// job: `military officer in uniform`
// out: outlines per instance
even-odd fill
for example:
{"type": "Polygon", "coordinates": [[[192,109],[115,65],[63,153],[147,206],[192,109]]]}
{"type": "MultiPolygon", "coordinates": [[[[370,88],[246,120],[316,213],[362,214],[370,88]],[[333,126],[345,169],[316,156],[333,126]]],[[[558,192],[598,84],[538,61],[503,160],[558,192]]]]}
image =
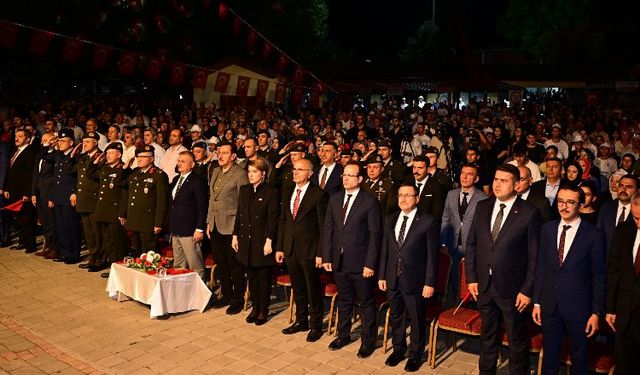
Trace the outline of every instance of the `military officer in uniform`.
{"type": "Polygon", "coordinates": [[[54,261],[59,262],[63,261],[67,264],[77,264],[80,259],[80,233],[77,214],[75,208],[77,200],[76,190],[77,178],[77,169],[72,157],[74,133],[72,129],[64,128],[58,132],[57,147],[52,153],[46,149],[42,150],[42,159],[54,162],[55,181],[49,197],[48,207],[53,207],[56,236],[60,254],[54,261]]]}
{"type": "Polygon", "coordinates": [[[305,158],[307,151],[307,147],[302,143],[296,141],[288,146],[288,151],[275,165],[269,177],[269,183],[277,189],[280,195],[285,188],[293,188],[295,184],[293,181],[293,164],[297,161],[305,158]]]}
{"type": "MultiPolygon", "coordinates": [[[[127,179],[132,170],[124,167],[121,160],[123,152],[122,143],[114,142],[107,146],[104,154],[96,161],[99,166],[94,174],[94,178],[98,181],[99,187],[98,197],[96,205],[95,217],[102,239],[96,255],[96,260],[105,265],[122,259],[126,256],[128,251],[127,246],[126,231],[119,218],[126,216],[128,198],[127,185],[127,179]]],[[[101,273],[102,277],[107,278],[109,273],[101,273]]],[[[90,268],[89,272],[95,272],[98,268],[90,268]]]]}
{"type": "Polygon", "coordinates": [[[102,242],[100,232],[98,229],[94,215],[98,196],[98,182],[91,177],[93,173],[92,169],[97,168],[93,162],[102,154],[97,145],[99,138],[98,134],[94,132],[86,132],[82,139],[82,144],[77,146],[72,154],[76,159],[77,168],[76,211],[80,216],[81,220],[85,243],[89,251],[89,262],[78,265],[81,269],[92,269],[103,266],[103,262],[96,258],[98,248],[102,242]],[[76,156],[79,146],[82,146],[82,154],[76,156]]]}
{"type": "Polygon", "coordinates": [[[383,161],[380,156],[372,156],[367,161],[366,169],[367,175],[367,179],[361,184],[361,188],[373,195],[378,200],[383,218],[397,209],[397,201],[394,184],[392,179],[382,177],[383,161]]]}
{"type": "Polygon", "coordinates": [[[393,158],[391,141],[388,139],[383,139],[379,141],[377,151],[382,160],[383,165],[381,174],[383,178],[390,179],[400,185],[407,178],[409,170],[403,163],[393,158]]]}
{"type": "Polygon", "coordinates": [[[133,232],[134,248],[136,256],[144,252],[156,249],[155,235],[159,234],[163,226],[168,206],[169,186],[167,175],[161,169],[154,165],[154,146],[148,145],[142,145],[136,149],[135,155],[138,167],[132,172],[128,179],[128,196],[126,216],[119,218],[121,222],[129,230],[133,232]]]}

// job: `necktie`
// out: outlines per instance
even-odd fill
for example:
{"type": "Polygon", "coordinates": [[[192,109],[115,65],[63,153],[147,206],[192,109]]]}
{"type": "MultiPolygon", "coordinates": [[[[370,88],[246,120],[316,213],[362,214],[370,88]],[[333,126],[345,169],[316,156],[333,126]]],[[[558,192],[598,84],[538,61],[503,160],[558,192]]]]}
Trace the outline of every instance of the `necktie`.
{"type": "Polygon", "coordinates": [[[324,171],[321,178],[320,184],[320,188],[324,190],[326,183],[328,170],[325,166],[324,169],[324,171]]]}
{"type": "Polygon", "coordinates": [[[640,275],[640,245],[639,248],[638,248],[634,262],[634,272],[636,277],[639,277],[640,275]]]}
{"type": "Polygon", "coordinates": [[[421,183],[417,183],[416,186],[418,190],[419,194],[417,195],[420,196],[421,194],[421,188],[423,184],[421,183]]]}
{"type": "Polygon", "coordinates": [[[408,218],[408,216],[404,215],[402,224],[401,225],[398,236],[397,241],[398,239],[398,244],[401,245],[403,244],[405,237],[406,226],[408,218]]]}
{"type": "Polygon", "coordinates": [[[558,257],[559,265],[562,265],[564,258],[564,250],[567,230],[571,228],[571,226],[569,225],[563,225],[563,230],[561,234],[559,242],[557,255],[558,257]]]}
{"type": "Polygon", "coordinates": [[[468,197],[469,193],[467,192],[463,192],[463,197],[462,201],[460,205],[460,210],[459,212],[461,221],[463,219],[465,214],[468,207],[468,197]]]}
{"type": "Polygon", "coordinates": [[[12,157],[10,161],[10,167],[12,167],[19,153],[19,150],[16,150],[16,151],[12,157]]]}
{"type": "Polygon", "coordinates": [[[296,194],[293,205],[293,209],[292,213],[293,219],[295,219],[297,215],[300,203],[300,201],[301,189],[297,189],[296,192],[296,194]]]}
{"type": "Polygon", "coordinates": [[[622,211],[617,221],[616,226],[620,225],[625,219],[625,216],[626,206],[623,206],[622,209],[622,211]]]}
{"type": "Polygon", "coordinates": [[[176,187],[176,191],[174,197],[175,199],[175,197],[179,191],[184,181],[185,177],[181,175],[179,179],[176,187]]]}
{"type": "Polygon", "coordinates": [[[343,222],[343,224],[346,220],[346,217],[348,208],[352,194],[347,194],[347,198],[342,210],[343,222]]]}
{"type": "Polygon", "coordinates": [[[497,215],[493,225],[492,227],[491,234],[493,241],[495,241],[500,231],[500,229],[502,222],[504,214],[504,208],[507,206],[504,204],[500,204],[500,210],[497,215]]]}

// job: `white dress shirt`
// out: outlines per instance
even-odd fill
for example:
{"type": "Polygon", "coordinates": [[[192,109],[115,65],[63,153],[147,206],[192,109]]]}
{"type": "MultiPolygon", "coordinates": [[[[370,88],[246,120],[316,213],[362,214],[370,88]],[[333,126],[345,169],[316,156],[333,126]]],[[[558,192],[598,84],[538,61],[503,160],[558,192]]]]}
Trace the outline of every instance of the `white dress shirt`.
{"type": "Polygon", "coordinates": [[[498,214],[500,210],[500,205],[503,204],[505,205],[502,221],[500,225],[500,230],[505,222],[513,205],[517,198],[517,195],[513,195],[515,196],[507,201],[501,201],[497,198],[495,202],[491,218],[491,223],[490,228],[493,228],[494,223],[498,214]]]}
{"type": "Polygon", "coordinates": [[[618,221],[618,219],[622,213],[624,207],[625,209],[623,222],[628,219],[627,218],[630,213],[630,210],[631,206],[629,202],[627,205],[623,205],[622,202],[618,201],[617,210],[614,224],[617,225],[618,221]]]}
{"type": "Polygon", "coordinates": [[[551,185],[547,178],[545,188],[545,194],[546,198],[549,200],[551,206],[553,206],[553,203],[557,195],[560,183],[560,180],[557,181],[555,185],[551,185]]]}
{"type": "Polygon", "coordinates": [[[176,169],[178,157],[180,152],[188,150],[182,145],[180,144],[175,146],[171,146],[166,150],[161,162],[162,163],[156,164],[168,175],[168,180],[170,183],[177,174],[176,169]]]}
{"type": "Polygon", "coordinates": [[[402,224],[403,221],[405,216],[409,216],[408,217],[405,229],[404,237],[406,240],[406,237],[417,212],[417,207],[414,208],[414,209],[407,214],[406,214],[402,211],[401,211],[395,226],[395,231],[394,229],[396,241],[397,240],[399,235],[402,224]]]}
{"type": "Polygon", "coordinates": [[[309,186],[309,181],[307,181],[307,183],[301,187],[300,187],[296,184],[295,189],[294,187],[293,193],[290,199],[290,210],[293,215],[293,211],[295,199],[298,190],[301,190],[300,194],[299,203],[300,205],[302,201],[307,189],[309,186]]]}
{"type": "Polygon", "coordinates": [[[416,179],[415,184],[417,188],[418,186],[419,192],[418,197],[420,197],[425,186],[429,176],[428,175],[421,181],[417,181],[416,179]],[[419,184],[421,185],[418,185],[419,184]]]}
{"type": "Polygon", "coordinates": [[[467,203],[470,203],[472,197],[474,193],[474,189],[472,188],[467,192],[465,192],[465,191],[461,189],[459,195],[459,202],[457,202],[461,205],[464,199],[464,193],[467,193],[467,203]]]}
{"type": "Polygon", "coordinates": [[[581,222],[580,216],[578,216],[571,222],[567,222],[563,219],[561,219],[558,228],[557,238],[556,240],[557,248],[559,248],[560,243],[560,239],[563,229],[563,225],[568,225],[572,226],[566,231],[565,240],[563,252],[563,262],[566,258],[572,244],[574,240],[581,222]]]}
{"type": "Polygon", "coordinates": [[[522,192],[520,196],[521,198],[522,199],[526,201],[528,197],[528,196],[530,193],[530,189],[527,189],[527,191],[523,193],[522,192]]]}
{"type": "Polygon", "coordinates": [[[351,196],[349,200],[349,204],[345,213],[344,220],[346,223],[346,220],[353,205],[353,203],[360,190],[359,186],[352,192],[345,191],[345,194],[343,200],[343,208],[347,201],[347,195],[351,195],[351,196]]]}
{"type": "Polygon", "coordinates": [[[632,262],[635,262],[636,256],[637,256],[638,248],[640,245],[640,229],[637,229],[636,237],[635,238],[634,245],[632,249],[632,262]]]}
{"type": "Polygon", "coordinates": [[[320,169],[318,177],[318,184],[320,185],[322,181],[322,177],[324,174],[326,169],[327,176],[326,174],[326,176],[325,185],[328,181],[330,176],[336,165],[336,163],[335,162],[328,166],[324,165],[320,169]]]}
{"type": "MultiPolygon", "coordinates": [[[[179,182],[179,179],[178,181],[172,190],[172,198],[176,199],[175,198],[175,194],[176,195],[179,182]]],[[[184,185],[184,183],[190,174],[191,172],[190,170],[188,173],[183,176],[183,180],[182,182],[184,185]]]]}

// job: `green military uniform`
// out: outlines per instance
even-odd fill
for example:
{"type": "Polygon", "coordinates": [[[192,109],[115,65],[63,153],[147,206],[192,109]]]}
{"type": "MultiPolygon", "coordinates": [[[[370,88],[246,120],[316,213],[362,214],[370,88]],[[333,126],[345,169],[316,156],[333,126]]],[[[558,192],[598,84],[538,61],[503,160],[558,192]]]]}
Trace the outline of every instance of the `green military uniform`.
{"type": "MultiPolygon", "coordinates": [[[[164,223],[169,201],[169,186],[167,174],[156,166],[152,165],[145,170],[137,168],[131,173],[127,180],[128,191],[128,195],[126,215],[126,228],[133,232],[133,236],[136,241],[135,248],[139,253],[157,249],[154,232],[154,227],[162,227],[164,223]]],[[[136,150],[136,155],[142,152],[149,152],[153,153],[153,147],[146,145],[136,150]]]]}
{"type": "Polygon", "coordinates": [[[126,217],[128,195],[127,188],[127,180],[130,170],[123,168],[123,163],[120,161],[112,165],[101,164],[97,170],[95,176],[99,183],[99,195],[96,205],[95,220],[97,221],[102,237],[102,242],[98,254],[101,256],[104,263],[122,260],[128,254],[126,234],[126,231],[119,221],[119,217],[126,217]]]}
{"type": "Polygon", "coordinates": [[[398,209],[397,198],[396,194],[397,188],[391,179],[381,177],[374,181],[368,178],[361,184],[361,188],[374,196],[379,202],[382,213],[384,217],[398,209]]]}
{"type": "MultiPolygon", "coordinates": [[[[102,237],[95,218],[96,203],[98,196],[98,182],[92,178],[92,169],[96,168],[94,161],[103,153],[98,149],[91,155],[86,153],[77,157],[77,170],[76,211],[80,215],[82,225],[85,243],[89,251],[90,257],[89,256],[88,266],[96,266],[102,264],[99,258],[98,249],[101,245],[102,241],[102,237]]],[[[82,138],[90,138],[98,141],[98,135],[93,132],[89,132],[82,138]]]]}

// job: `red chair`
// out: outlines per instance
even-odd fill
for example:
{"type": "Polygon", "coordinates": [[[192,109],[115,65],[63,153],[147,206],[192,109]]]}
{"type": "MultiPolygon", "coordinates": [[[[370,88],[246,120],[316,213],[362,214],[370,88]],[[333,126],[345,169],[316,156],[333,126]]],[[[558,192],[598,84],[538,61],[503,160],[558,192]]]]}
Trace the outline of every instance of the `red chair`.
{"type": "MultiPolygon", "coordinates": [[[[542,350],[543,346],[543,341],[542,328],[529,319],[525,323],[528,338],[529,352],[533,354],[540,354],[542,350]]],[[[502,341],[502,345],[508,347],[509,343],[506,333],[503,328],[501,343],[502,341]]],[[[498,352],[499,356],[498,360],[500,365],[502,362],[502,352],[500,349],[498,352]]],[[[541,357],[539,357],[538,364],[539,371],[541,368],[541,357]]]]}
{"type": "MultiPolygon", "coordinates": [[[[475,309],[464,306],[470,298],[468,292],[468,285],[465,274],[464,257],[459,264],[459,287],[458,296],[462,302],[462,306],[445,310],[438,317],[433,325],[430,345],[431,356],[430,360],[432,368],[435,368],[436,362],[438,330],[443,330],[475,337],[480,336],[481,330],[481,320],[479,312],[475,309]]],[[[454,351],[457,350],[457,345],[454,337],[452,346],[454,351]]]]}
{"type": "Polygon", "coordinates": [[[320,276],[320,284],[321,282],[324,297],[331,298],[330,309],[328,315],[328,320],[327,331],[330,336],[332,333],[332,324],[335,310],[335,323],[334,332],[337,336],[337,324],[338,316],[337,307],[335,303],[338,295],[338,289],[334,279],[332,273],[322,273],[320,276]]]}
{"type": "Polygon", "coordinates": [[[290,289],[289,294],[289,304],[288,308],[289,314],[289,323],[293,323],[294,299],[293,292],[290,275],[287,273],[277,273],[275,276],[275,284],[284,288],[285,294],[286,296],[288,287],[290,289]]]}

